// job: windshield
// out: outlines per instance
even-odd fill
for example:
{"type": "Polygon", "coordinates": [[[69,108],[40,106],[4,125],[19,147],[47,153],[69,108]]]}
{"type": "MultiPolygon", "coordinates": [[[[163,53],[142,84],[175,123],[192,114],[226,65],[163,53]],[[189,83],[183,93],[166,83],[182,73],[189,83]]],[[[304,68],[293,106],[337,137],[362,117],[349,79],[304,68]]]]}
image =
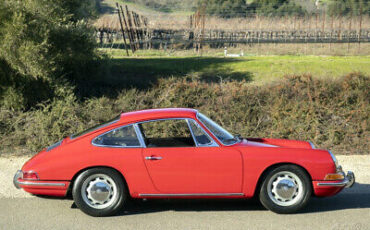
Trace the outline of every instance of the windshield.
{"type": "Polygon", "coordinates": [[[200,121],[212,132],[212,134],[216,136],[218,140],[224,144],[225,145],[230,145],[234,144],[239,141],[239,138],[234,136],[224,129],[222,127],[212,120],[204,115],[200,113],[198,113],[197,116],[200,121]]]}
{"type": "Polygon", "coordinates": [[[76,134],[71,135],[70,139],[74,139],[76,138],[84,135],[88,133],[96,130],[109,125],[114,123],[118,121],[119,121],[120,117],[120,115],[119,115],[114,118],[108,121],[101,124],[96,125],[90,128],[76,134]]]}

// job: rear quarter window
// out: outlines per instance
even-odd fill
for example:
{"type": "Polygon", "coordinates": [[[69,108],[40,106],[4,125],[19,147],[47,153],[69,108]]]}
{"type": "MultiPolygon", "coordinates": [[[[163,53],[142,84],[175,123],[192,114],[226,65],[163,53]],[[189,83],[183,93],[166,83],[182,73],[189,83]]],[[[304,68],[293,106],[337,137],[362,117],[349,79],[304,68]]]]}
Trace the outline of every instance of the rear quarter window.
{"type": "Polygon", "coordinates": [[[99,136],[94,139],[92,143],[95,145],[104,147],[139,147],[141,146],[134,127],[132,126],[134,125],[128,125],[130,126],[126,126],[115,129],[99,136]]]}

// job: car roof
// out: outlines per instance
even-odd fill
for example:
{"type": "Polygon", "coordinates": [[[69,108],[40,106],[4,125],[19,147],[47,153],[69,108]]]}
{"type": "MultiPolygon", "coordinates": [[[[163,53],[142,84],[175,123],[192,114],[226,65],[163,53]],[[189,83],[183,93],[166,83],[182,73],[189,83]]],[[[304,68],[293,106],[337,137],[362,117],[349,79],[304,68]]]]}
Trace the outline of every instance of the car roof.
{"type": "Polygon", "coordinates": [[[122,113],[120,117],[120,124],[121,122],[125,123],[129,123],[141,121],[150,120],[170,118],[195,118],[198,111],[194,109],[184,108],[164,108],[162,109],[152,109],[142,110],[130,112],[122,113]]]}

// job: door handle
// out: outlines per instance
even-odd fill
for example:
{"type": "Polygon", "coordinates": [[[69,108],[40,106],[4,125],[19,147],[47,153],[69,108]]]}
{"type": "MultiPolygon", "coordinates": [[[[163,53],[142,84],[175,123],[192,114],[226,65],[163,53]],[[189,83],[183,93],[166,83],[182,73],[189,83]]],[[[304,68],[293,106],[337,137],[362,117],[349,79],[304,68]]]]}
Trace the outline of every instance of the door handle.
{"type": "Polygon", "coordinates": [[[144,158],[147,160],[161,160],[162,158],[163,157],[153,156],[148,156],[144,158]]]}

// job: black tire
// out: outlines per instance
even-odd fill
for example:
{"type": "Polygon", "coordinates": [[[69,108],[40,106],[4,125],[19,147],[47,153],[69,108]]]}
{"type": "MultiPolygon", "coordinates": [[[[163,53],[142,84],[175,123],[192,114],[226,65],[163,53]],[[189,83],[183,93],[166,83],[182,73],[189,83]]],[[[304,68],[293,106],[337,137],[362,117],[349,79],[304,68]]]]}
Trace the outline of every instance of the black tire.
{"type": "Polygon", "coordinates": [[[88,215],[98,217],[115,215],[120,210],[121,210],[127,201],[128,193],[122,177],[118,172],[112,169],[104,168],[92,168],[81,173],[74,182],[72,193],[74,201],[78,208],[88,215]],[[100,199],[96,200],[92,197],[98,198],[100,199]],[[94,203],[97,201],[100,203],[94,203]]]}
{"type": "Polygon", "coordinates": [[[273,169],[268,172],[263,179],[260,189],[259,197],[260,201],[264,207],[276,213],[283,214],[294,213],[303,208],[308,202],[310,198],[312,193],[312,189],[311,180],[309,176],[303,169],[295,165],[283,165],[273,169]]]}

